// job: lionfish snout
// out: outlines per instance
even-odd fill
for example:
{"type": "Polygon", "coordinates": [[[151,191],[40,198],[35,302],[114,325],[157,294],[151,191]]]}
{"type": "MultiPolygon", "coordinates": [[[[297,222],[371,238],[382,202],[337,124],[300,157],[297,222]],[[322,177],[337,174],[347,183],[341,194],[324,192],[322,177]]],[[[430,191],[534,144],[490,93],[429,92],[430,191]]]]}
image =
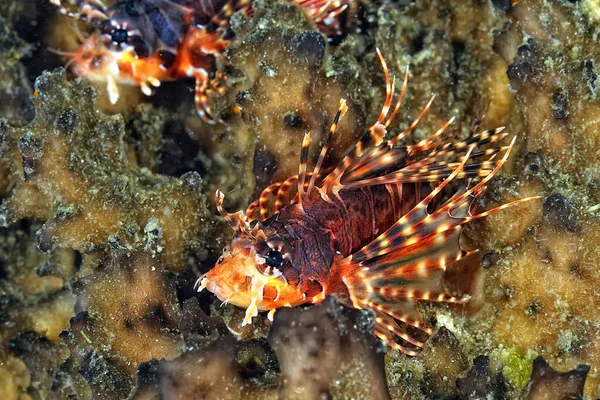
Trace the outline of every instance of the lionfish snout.
{"type": "Polygon", "coordinates": [[[252,317],[257,315],[259,311],[271,311],[270,318],[276,308],[304,303],[306,297],[303,293],[285,280],[282,276],[266,275],[262,272],[257,262],[260,258],[256,254],[254,242],[247,239],[235,239],[230,248],[225,250],[224,254],[217,262],[214,268],[197,280],[198,291],[206,289],[215,294],[220,301],[238,306],[247,309],[244,324],[250,323],[252,317]]]}
{"type": "Polygon", "coordinates": [[[70,57],[67,67],[72,65],[72,70],[76,75],[88,78],[97,81],[106,81],[105,74],[111,70],[111,65],[115,63],[116,59],[110,50],[104,46],[103,42],[99,34],[93,33],[86,37],[79,36],[81,43],[78,49],[72,53],[64,53],[70,57]]]}
{"type": "Polygon", "coordinates": [[[79,40],[81,44],[76,51],[68,52],[53,50],[55,53],[70,58],[64,68],[71,68],[72,72],[76,75],[98,83],[106,83],[107,87],[107,93],[112,104],[116,103],[119,97],[119,93],[117,84],[120,80],[119,54],[111,50],[106,47],[100,34],[95,32],[87,36],[82,35],[78,31],[79,40]]]}

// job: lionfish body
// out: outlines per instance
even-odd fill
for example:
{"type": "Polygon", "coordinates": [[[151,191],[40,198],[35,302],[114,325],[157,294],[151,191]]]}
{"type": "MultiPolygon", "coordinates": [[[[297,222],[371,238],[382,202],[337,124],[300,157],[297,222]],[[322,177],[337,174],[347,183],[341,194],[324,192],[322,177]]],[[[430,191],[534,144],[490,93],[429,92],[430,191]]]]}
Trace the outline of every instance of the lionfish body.
{"type": "Polygon", "coordinates": [[[454,297],[446,293],[442,282],[446,266],[469,254],[458,245],[463,224],[527,200],[523,199],[477,214],[471,214],[472,201],[485,190],[485,186],[505,162],[512,146],[497,146],[498,142],[507,135],[500,129],[473,133],[464,141],[447,140],[444,135],[452,119],[430,137],[414,145],[400,147],[397,143],[416,126],[429,108],[431,100],[408,129],[388,141],[383,138],[400,105],[406,89],[408,71],[398,100],[390,115],[395,82],[391,82],[383,57],[378,52],[386,75],[386,100],[378,120],[362,137],[334,170],[322,171],[321,167],[339,119],[347,109],[343,100],[313,172],[306,172],[310,134],[306,134],[302,148],[299,174],[267,188],[246,211],[229,214],[222,208],[223,194],[217,191],[217,207],[236,232],[235,238],[215,267],[197,281],[199,291],[207,288],[221,300],[247,309],[244,324],[260,311],[270,311],[269,318],[277,308],[320,302],[330,295],[335,295],[351,307],[372,310],[376,317],[376,335],[395,348],[414,356],[424,345],[424,339],[433,332],[421,319],[415,303],[421,300],[462,303],[469,297],[454,297]],[[440,195],[452,180],[466,180],[461,189],[446,196],[440,195]],[[481,149],[487,143],[492,143],[491,148],[481,149]]]}
{"type": "MultiPolygon", "coordinates": [[[[217,61],[234,37],[229,24],[230,16],[239,11],[249,16],[253,15],[252,0],[121,0],[107,6],[100,0],[50,0],[63,14],[90,24],[94,30],[86,37],[80,36],[81,44],[77,51],[65,54],[71,57],[74,72],[95,82],[106,83],[110,101],[115,104],[119,97],[118,84],[140,86],[144,94],[151,95],[154,87],[160,86],[161,82],[195,78],[195,102],[198,113],[206,122],[214,123],[209,98],[212,92],[225,93],[225,75],[217,71],[217,61]],[[71,8],[63,6],[63,2],[69,4],[71,8]]],[[[290,0],[295,4],[305,9],[310,18],[326,33],[333,35],[339,33],[340,27],[337,16],[344,12],[351,0],[290,0]]]]}

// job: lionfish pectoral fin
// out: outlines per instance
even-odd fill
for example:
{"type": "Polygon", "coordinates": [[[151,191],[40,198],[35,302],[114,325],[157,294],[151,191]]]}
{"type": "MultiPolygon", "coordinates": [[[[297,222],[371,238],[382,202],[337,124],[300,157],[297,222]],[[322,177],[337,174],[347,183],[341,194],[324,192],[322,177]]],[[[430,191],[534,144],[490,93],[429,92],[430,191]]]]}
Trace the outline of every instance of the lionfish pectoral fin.
{"type": "Polygon", "coordinates": [[[447,222],[443,219],[435,220],[423,230],[433,232],[429,236],[425,234],[421,235],[416,232],[394,239],[390,231],[378,238],[379,242],[371,248],[366,247],[343,261],[347,264],[341,267],[349,273],[344,275],[344,280],[354,307],[371,309],[376,315],[376,335],[388,343],[391,347],[410,355],[416,355],[423,347],[428,336],[434,331],[424,323],[417,308],[417,302],[423,300],[454,303],[466,302],[466,297],[457,297],[447,294],[443,285],[443,276],[447,265],[463,257],[464,252],[459,245],[460,229],[452,229],[438,233],[433,233],[447,222]]]}
{"type": "Polygon", "coordinates": [[[416,354],[423,345],[421,338],[432,333],[431,329],[424,325],[415,306],[418,300],[453,303],[465,303],[470,297],[455,297],[446,292],[443,285],[443,278],[446,267],[469,254],[461,248],[459,242],[462,226],[475,219],[481,218],[504,209],[536,198],[522,199],[473,215],[470,211],[473,200],[485,190],[485,186],[506,162],[512,143],[492,171],[475,185],[459,192],[430,212],[428,208],[436,196],[454,179],[461,176],[472,153],[474,145],[470,145],[460,164],[431,193],[380,236],[350,256],[337,262],[335,266],[347,288],[354,308],[370,308],[376,315],[376,334],[392,346],[410,355],[416,354]]]}
{"type": "Polygon", "coordinates": [[[252,322],[252,318],[258,315],[258,309],[256,303],[256,299],[252,299],[252,300],[246,311],[244,319],[242,323],[242,326],[248,325],[252,322]]]}

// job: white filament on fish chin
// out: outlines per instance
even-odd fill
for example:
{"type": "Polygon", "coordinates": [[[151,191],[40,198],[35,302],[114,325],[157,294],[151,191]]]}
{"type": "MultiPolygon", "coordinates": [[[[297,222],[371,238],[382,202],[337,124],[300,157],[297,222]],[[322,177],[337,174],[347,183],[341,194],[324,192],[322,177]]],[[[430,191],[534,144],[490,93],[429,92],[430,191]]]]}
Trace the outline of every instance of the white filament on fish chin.
{"type": "Polygon", "coordinates": [[[203,290],[207,287],[208,279],[204,277],[200,277],[196,282],[194,286],[197,287],[197,292],[201,292],[203,290]]]}
{"type": "Polygon", "coordinates": [[[147,96],[152,96],[153,94],[153,92],[151,88],[146,82],[142,82],[140,85],[142,93],[147,96]]]}
{"type": "MultiPolygon", "coordinates": [[[[258,308],[256,304],[257,300],[262,300],[264,288],[268,280],[265,278],[261,279],[255,276],[252,279],[252,284],[251,286],[253,293],[257,294],[257,296],[252,298],[251,302],[247,308],[242,326],[248,325],[252,322],[252,318],[258,315],[258,308]]],[[[194,287],[197,287],[197,292],[200,292],[206,288],[208,284],[208,279],[204,277],[200,277],[196,282],[194,287]]],[[[272,323],[276,309],[270,309],[267,317],[272,323]]],[[[226,299],[221,305],[222,306],[226,305],[230,299],[226,299]]],[[[287,306],[292,306],[288,304],[287,306]]]]}
{"type": "Polygon", "coordinates": [[[252,275],[251,292],[253,295],[251,302],[247,308],[244,320],[241,326],[244,326],[251,323],[253,317],[258,316],[258,308],[256,304],[257,300],[262,301],[264,288],[268,281],[268,278],[262,276],[252,275]]]}
{"type": "Polygon", "coordinates": [[[258,315],[258,310],[256,304],[256,298],[253,298],[246,311],[245,317],[242,323],[242,326],[248,325],[252,322],[252,318],[258,315]]]}
{"type": "Polygon", "coordinates": [[[113,77],[109,75],[108,77],[107,75],[107,91],[109,98],[110,103],[114,105],[118,101],[120,96],[118,87],[113,77]]]}

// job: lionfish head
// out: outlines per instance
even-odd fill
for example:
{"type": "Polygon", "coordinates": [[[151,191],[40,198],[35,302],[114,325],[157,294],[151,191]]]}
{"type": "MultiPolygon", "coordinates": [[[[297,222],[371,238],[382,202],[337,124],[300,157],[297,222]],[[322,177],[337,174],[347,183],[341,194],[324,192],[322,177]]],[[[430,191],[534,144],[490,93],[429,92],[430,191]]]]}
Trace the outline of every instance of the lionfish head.
{"type": "Polygon", "coordinates": [[[54,51],[55,53],[70,58],[64,68],[71,68],[72,72],[76,75],[97,83],[106,83],[110,101],[114,104],[118,99],[119,95],[117,83],[124,83],[122,77],[119,64],[122,57],[122,52],[111,50],[105,44],[101,34],[97,32],[94,32],[85,37],[80,34],[79,37],[81,43],[77,50],[72,52],[54,51]]]}
{"type": "Polygon", "coordinates": [[[293,306],[305,302],[306,296],[286,277],[292,269],[291,260],[291,246],[283,240],[267,230],[260,229],[258,224],[251,228],[242,216],[241,212],[229,214],[222,209],[222,196],[218,202],[218,207],[223,215],[232,225],[237,232],[232,244],[226,248],[214,268],[199,278],[197,283],[199,291],[207,289],[214,294],[222,301],[247,309],[244,324],[250,323],[252,317],[257,315],[258,311],[274,310],[280,307],[293,306]]]}
{"type": "Polygon", "coordinates": [[[67,67],[71,66],[72,70],[77,76],[81,76],[94,81],[105,82],[108,75],[114,74],[114,71],[118,57],[104,45],[101,35],[97,33],[93,33],[85,37],[80,36],[80,45],[76,51],[70,52],[57,52],[58,54],[63,55],[69,58],[67,67]]]}

